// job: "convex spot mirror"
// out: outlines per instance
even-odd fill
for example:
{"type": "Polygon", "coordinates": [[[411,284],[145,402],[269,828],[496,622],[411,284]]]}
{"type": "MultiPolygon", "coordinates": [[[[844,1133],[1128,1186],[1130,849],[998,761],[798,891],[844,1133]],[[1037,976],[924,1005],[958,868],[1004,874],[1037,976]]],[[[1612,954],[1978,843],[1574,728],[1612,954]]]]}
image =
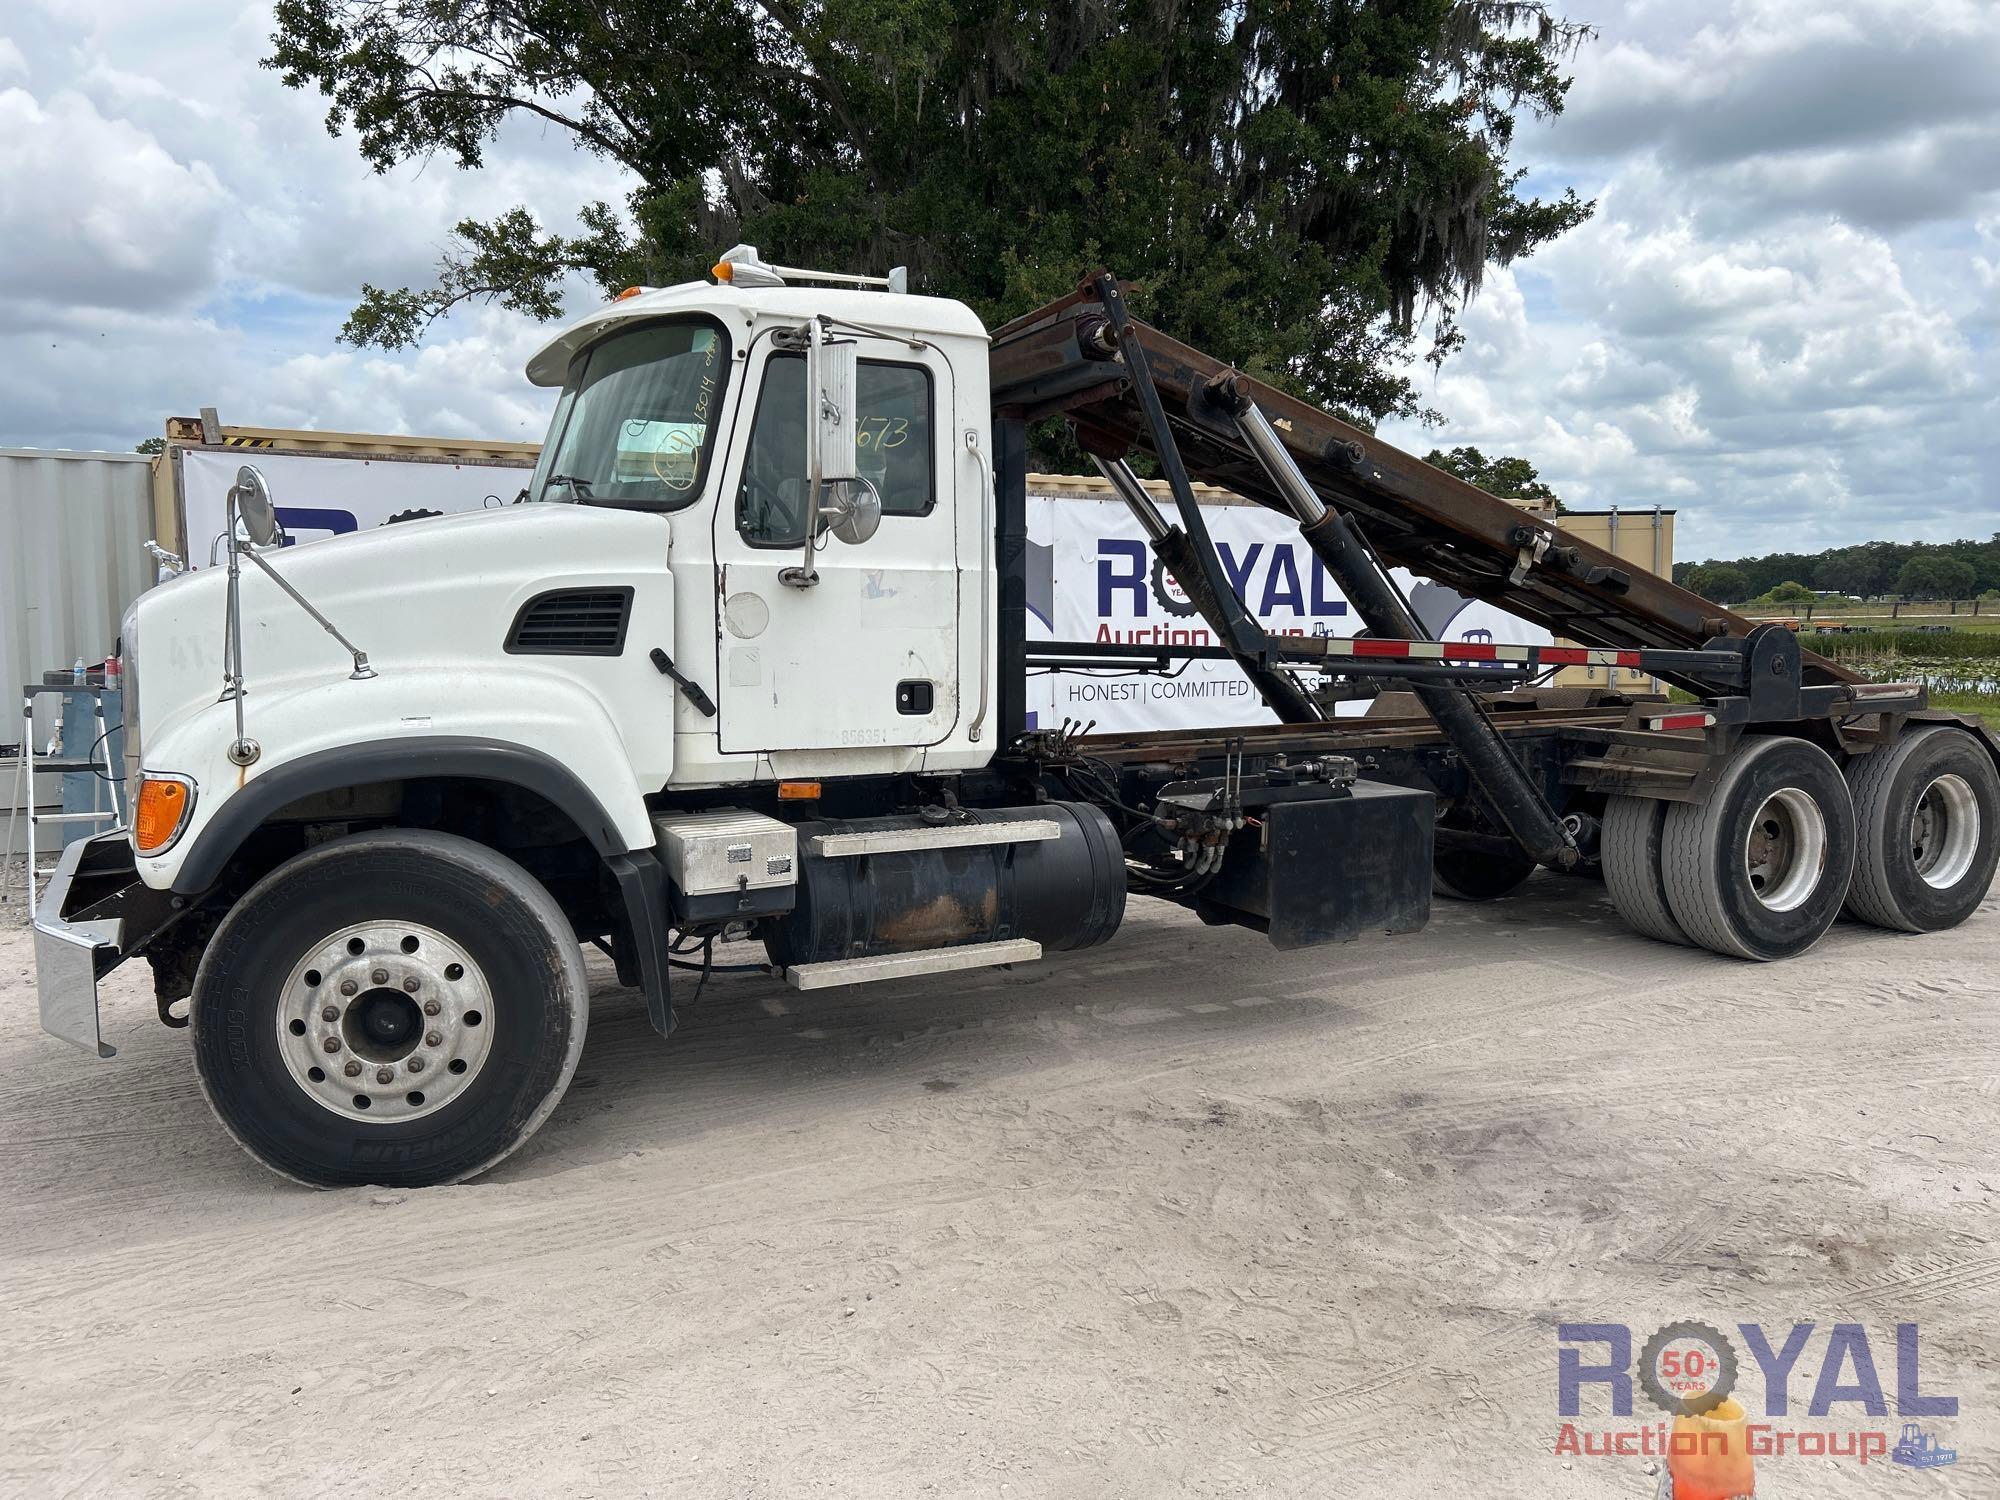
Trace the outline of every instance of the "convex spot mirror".
{"type": "Polygon", "coordinates": [[[858,478],[831,486],[821,513],[824,527],[842,542],[852,545],[864,544],[876,533],[882,518],[882,503],[878,492],[867,479],[858,478]]]}
{"type": "Polygon", "coordinates": [[[247,539],[252,545],[263,547],[279,545],[283,539],[283,530],[278,521],[267,480],[255,466],[245,465],[240,467],[232,492],[238,516],[247,539]]]}

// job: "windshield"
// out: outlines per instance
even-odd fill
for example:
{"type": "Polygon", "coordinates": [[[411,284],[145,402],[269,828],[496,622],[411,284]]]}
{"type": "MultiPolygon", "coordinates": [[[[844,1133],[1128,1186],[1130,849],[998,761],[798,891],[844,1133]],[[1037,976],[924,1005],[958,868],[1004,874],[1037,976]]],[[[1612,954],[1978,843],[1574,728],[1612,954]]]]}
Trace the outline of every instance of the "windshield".
{"type": "Polygon", "coordinates": [[[713,422],[728,369],[728,340],[720,326],[705,318],[648,324],[607,337],[577,358],[554,416],[551,439],[533,482],[533,498],[668,510],[689,504],[698,496],[707,465],[713,422]]]}

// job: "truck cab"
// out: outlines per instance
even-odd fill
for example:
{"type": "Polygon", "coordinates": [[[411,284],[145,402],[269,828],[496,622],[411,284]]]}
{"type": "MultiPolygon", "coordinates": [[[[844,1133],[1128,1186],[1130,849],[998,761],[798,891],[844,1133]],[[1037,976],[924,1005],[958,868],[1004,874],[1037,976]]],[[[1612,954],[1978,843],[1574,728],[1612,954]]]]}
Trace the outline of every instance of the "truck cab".
{"type": "Polygon", "coordinates": [[[744,260],[740,279],[632,292],[562,333],[528,363],[530,380],[562,389],[529,498],[628,510],[660,518],[672,584],[675,668],[702,686],[713,713],[685,694],[676,706],[670,785],[687,787],[975,768],[989,759],[993,663],[992,514],[985,328],[958,302],[835,286],[745,285],[762,264],[744,260]],[[812,560],[803,564],[820,402],[808,402],[808,369],[839,364],[850,409],[839,413],[854,476],[824,485],[866,483],[879,505],[879,525],[851,543],[816,519],[812,560]]]}

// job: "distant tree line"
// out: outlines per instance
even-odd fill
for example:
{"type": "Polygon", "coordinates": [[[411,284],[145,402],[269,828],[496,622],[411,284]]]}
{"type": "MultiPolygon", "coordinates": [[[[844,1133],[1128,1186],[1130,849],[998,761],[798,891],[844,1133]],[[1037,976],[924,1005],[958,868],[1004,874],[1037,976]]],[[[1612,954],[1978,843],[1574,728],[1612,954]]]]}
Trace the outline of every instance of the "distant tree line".
{"type": "Polygon", "coordinates": [[[1757,557],[1674,564],[1673,580],[1721,604],[1732,604],[1769,597],[1778,602],[1802,602],[1817,592],[1829,592],[1861,599],[1889,596],[1928,599],[1965,599],[2000,589],[2000,533],[1985,541],[1963,540],[1940,544],[1873,541],[1809,554],[1780,552],[1757,557]]]}

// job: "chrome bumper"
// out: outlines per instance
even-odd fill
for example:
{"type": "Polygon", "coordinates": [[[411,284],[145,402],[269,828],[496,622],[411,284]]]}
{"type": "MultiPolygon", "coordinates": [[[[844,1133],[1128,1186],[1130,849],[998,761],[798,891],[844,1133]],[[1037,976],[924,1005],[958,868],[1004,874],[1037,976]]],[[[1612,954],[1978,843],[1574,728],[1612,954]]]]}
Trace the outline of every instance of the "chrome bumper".
{"type": "Polygon", "coordinates": [[[70,921],[63,916],[82,863],[87,857],[100,864],[117,856],[109,841],[124,847],[129,864],[129,846],[123,831],[72,842],[65,850],[34,914],[38,998],[42,1025],[48,1033],[108,1059],[116,1050],[101,1039],[98,1005],[98,979],[122,960],[124,918],[113,915],[70,921]]]}

